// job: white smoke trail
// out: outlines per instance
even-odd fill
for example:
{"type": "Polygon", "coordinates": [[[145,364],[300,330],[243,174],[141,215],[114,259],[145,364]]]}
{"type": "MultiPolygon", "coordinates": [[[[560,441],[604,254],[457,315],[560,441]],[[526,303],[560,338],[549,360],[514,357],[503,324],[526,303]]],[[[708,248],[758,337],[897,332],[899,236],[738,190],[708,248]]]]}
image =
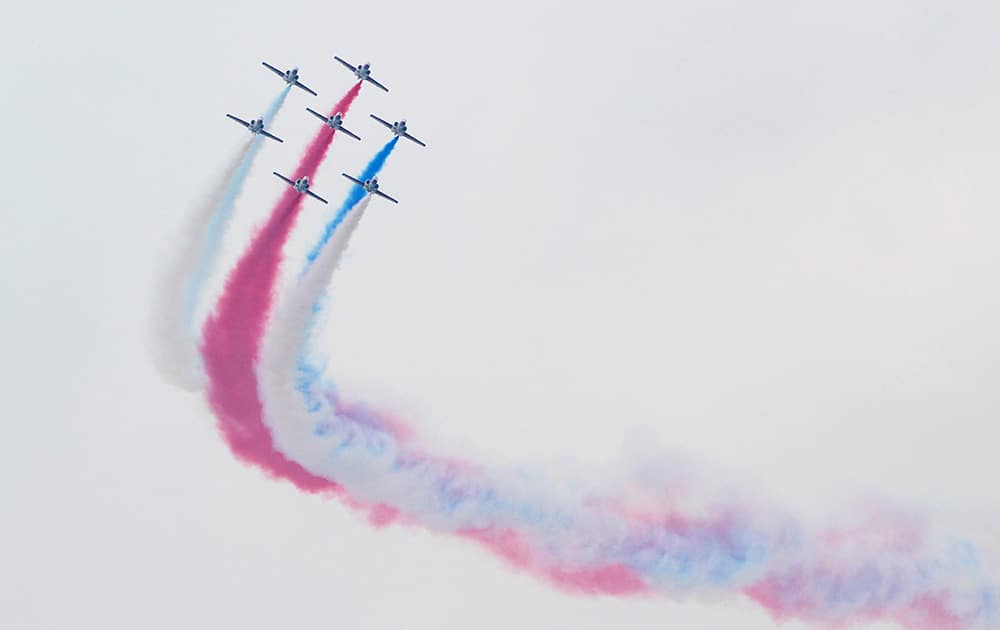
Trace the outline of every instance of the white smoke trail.
{"type": "Polygon", "coordinates": [[[301,350],[306,346],[311,330],[310,322],[314,316],[314,303],[322,296],[348,245],[352,234],[360,222],[371,199],[367,194],[345,218],[319,256],[302,277],[288,289],[284,299],[279,300],[263,339],[258,374],[264,406],[264,419],[272,433],[279,451],[290,452],[281,447],[283,443],[307,445],[316,442],[308,439],[312,431],[312,422],[298,389],[297,363],[301,350]]]}
{"type": "MultiPolygon", "coordinates": [[[[307,351],[317,307],[372,197],[366,196],[346,216],[303,276],[287,290],[272,316],[263,339],[257,378],[264,409],[263,417],[278,450],[310,472],[341,484],[355,501],[365,506],[390,505],[406,516],[419,515],[422,524],[438,531],[510,526],[525,519],[545,522],[538,527],[549,532],[564,531],[570,518],[563,504],[575,492],[563,488],[560,501],[528,474],[487,475],[464,464],[442,458],[417,456],[387,427],[358,410],[341,413],[323,393],[329,384],[302,380],[301,362],[307,351]],[[440,509],[443,503],[452,503],[448,509],[440,509]]],[[[591,532],[621,526],[613,519],[602,519],[604,523],[592,525],[591,532]]],[[[573,519],[587,518],[574,514],[573,519]]]]}
{"type": "Polygon", "coordinates": [[[193,299],[190,284],[201,263],[202,253],[208,245],[209,234],[205,231],[223,200],[234,177],[260,138],[255,136],[241,147],[231,159],[225,170],[213,183],[204,200],[187,219],[178,237],[169,241],[177,245],[169,254],[171,258],[155,292],[152,320],[153,337],[151,343],[154,361],[163,377],[176,386],[189,391],[200,391],[204,386],[205,378],[194,332],[191,327],[189,302],[193,299]]]}

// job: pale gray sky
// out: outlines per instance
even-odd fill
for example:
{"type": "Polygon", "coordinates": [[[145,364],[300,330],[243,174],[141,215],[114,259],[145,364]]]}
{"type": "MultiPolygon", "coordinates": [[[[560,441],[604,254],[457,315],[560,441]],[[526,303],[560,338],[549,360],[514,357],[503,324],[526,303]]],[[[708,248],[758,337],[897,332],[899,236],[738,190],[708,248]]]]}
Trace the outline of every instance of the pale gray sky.
{"type": "MultiPolygon", "coordinates": [[[[995,69],[999,7],[995,2],[848,2],[468,3],[170,3],[40,3],[7,7],[0,35],[6,74],[0,128],[5,149],[0,178],[0,284],[5,290],[0,377],[7,386],[0,494],[0,626],[14,628],[664,628],[773,628],[767,615],[745,602],[587,599],[558,593],[469,545],[400,527],[376,533],[340,505],[303,495],[233,461],[202,401],[161,383],[145,349],[151,290],[175,231],[244,135],[223,114],[258,115],[281,86],[259,63],[295,66],[320,96],[292,93],[273,130],[287,142],[263,150],[228,243],[228,265],[281,189],[266,173],[293,166],[316,123],[303,109],[330,106],[352,83],[331,56],[371,62],[390,94],[364,90],[348,120],[364,143],[336,142],[314,185],[333,201],[348,189],[336,174],[359,168],[385,137],[364,114],[405,117],[430,147],[400,146],[380,179],[401,205],[373,204],[343,266],[323,343],[335,354],[334,375],[346,388],[404,412],[443,448],[489,462],[557,462],[612,476],[634,440],[654,441],[803,514],[836,513],[846,498],[872,492],[909,505],[967,518],[993,515],[1000,397],[998,158],[1000,85],[995,69]]],[[[321,209],[307,207],[288,252],[296,261],[326,218],[321,209]]]]}

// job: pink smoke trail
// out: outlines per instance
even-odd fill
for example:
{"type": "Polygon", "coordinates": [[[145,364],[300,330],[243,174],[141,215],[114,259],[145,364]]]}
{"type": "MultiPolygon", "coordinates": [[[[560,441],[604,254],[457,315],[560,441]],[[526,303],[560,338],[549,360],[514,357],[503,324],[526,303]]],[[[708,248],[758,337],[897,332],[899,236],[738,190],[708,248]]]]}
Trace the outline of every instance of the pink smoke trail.
{"type": "MultiPolygon", "coordinates": [[[[271,436],[262,421],[262,405],[257,389],[255,367],[258,360],[260,342],[271,306],[273,293],[284,245],[301,208],[304,197],[291,188],[286,188],[266,222],[255,235],[250,245],[228,277],[220,299],[204,326],[201,351],[208,380],[207,395],[209,403],[218,420],[220,430],[234,454],[243,461],[256,465],[272,476],[287,479],[306,492],[339,492],[338,484],[312,474],[274,449],[271,436]]],[[[291,177],[314,176],[325,157],[335,134],[333,129],[323,126],[310,144],[291,177]]],[[[330,115],[347,112],[360,91],[361,82],[357,82],[333,108],[330,115]]]]}

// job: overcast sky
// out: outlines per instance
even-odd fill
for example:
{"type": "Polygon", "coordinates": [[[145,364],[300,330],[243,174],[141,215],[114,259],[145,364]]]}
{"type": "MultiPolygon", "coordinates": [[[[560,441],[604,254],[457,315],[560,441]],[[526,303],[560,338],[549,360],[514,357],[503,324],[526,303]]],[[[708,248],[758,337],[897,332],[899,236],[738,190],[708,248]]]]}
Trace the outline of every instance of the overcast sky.
{"type": "MultiPolygon", "coordinates": [[[[802,515],[842,514],[851,498],[874,495],[959,521],[996,516],[1000,351],[998,120],[998,3],[989,1],[547,2],[230,3],[16,3],[0,25],[5,87],[0,100],[0,285],[4,293],[0,362],[7,436],[0,443],[0,626],[8,628],[686,628],[774,628],[774,622],[749,602],[590,599],[560,594],[471,545],[399,526],[376,532],[339,504],[298,493],[233,460],[200,397],[170,388],[155,374],[147,349],[152,288],[179,227],[246,135],[223,115],[258,116],[282,86],[259,62],[296,67],[319,97],[293,91],[272,128],[286,143],[263,148],[223,257],[229,266],[282,189],[268,171],[292,169],[317,123],[303,108],[327,109],[352,83],[332,55],[369,62],[391,93],[364,89],[347,121],[364,142],[338,138],[313,187],[332,201],[347,193],[340,170],[358,170],[388,136],[366,114],[408,118],[412,132],[430,146],[400,145],[379,180],[401,204],[373,203],[339,274],[322,345],[335,355],[332,375],[351,393],[401,412],[442,449],[480,461],[617,474],[635,443],[690,458],[706,470],[802,515]]],[[[287,251],[298,262],[329,215],[308,204],[287,251]]]]}

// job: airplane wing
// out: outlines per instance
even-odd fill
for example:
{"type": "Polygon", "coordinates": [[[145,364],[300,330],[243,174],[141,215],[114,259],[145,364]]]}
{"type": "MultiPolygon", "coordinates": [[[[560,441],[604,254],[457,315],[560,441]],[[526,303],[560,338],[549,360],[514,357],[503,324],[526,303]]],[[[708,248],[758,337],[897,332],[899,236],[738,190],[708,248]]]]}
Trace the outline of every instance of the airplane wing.
{"type": "Polygon", "coordinates": [[[249,123],[237,117],[230,114],[226,114],[227,117],[234,120],[235,121],[247,128],[249,128],[249,123]]]}
{"type": "Polygon", "coordinates": [[[275,73],[282,77],[284,77],[284,72],[283,72],[271,65],[266,62],[262,62],[262,65],[266,67],[275,73]]]}
{"type": "Polygon", "coordinates": [[[334,59],[349,69],[353,72],[354,72],[358,69],[357,68],[343,59],[338,56],[335,56],[334,59]]]}
{"type": "Polygon", "coordinates": [[[297,80],[294,84],[295,85],[306,91],[314,96],[315,96],[319,95],[314,91],[297,80]]]}
{"type": "Polygon", "coordinates": [[[407,133],[402,134],[408,139],[420,145],[421,146],[426,147],[426,144],[407,133]]]}
{"type": "Polygon", "coordinates": [[[283,140],[265,130],[262,129],[260,133],[265,136],[274,140],[278,141],[279,143],[283,143],[283,140]]]}
{"type": "Polygon", "coordinates": [[[371,77],[370,76],[365,79],[374,85],[387,92],[389,91],[388,88],[383,85],[371,77]]]}
{"type": "Polygon", "coordinates": [[[310,190],[307,190],[306,193],[307,194],[317,199],[325,204],[328,204],[328,201],[316,194],[310,190]]]}
{"type": "Polygon", "coordinates": [[[380,191],[377,190],[373,193],[388,200],[394,203],[399,203],[397,200],[384,193],[380,191]]]}
{"type": "Polygon", "coordinates": [[[361,138],[352,132],[341,126],[339,130],[340,131],[353,138],[360,141],[362,139],[361,138]]]}
{"type": "Polygon", "coordinates": [[[342,173],[342,175],[356,184],[363,187],[365,183],[361,181],[346,173],[342,173]]]}
{"type": "Polygon", "coordinates": [[[370,117],[379,122],[383,125],[392,130],[392,124],[385,120],[373,114],[370,114],[370,117]]]}
{"type": "Polygon", "coordinates": [[[309,112],[313,115],[320,119],[325,123],[328,121],[328,117],[327,117],[312,109],[307,107],[306,110],[309,112]]]}
{"type": "Polygon", "coordinates": [[[273,172],[273,174],[283,180],[290,185],[294,186],[294,182],[286,177],[276,172],[273,172]]]}

